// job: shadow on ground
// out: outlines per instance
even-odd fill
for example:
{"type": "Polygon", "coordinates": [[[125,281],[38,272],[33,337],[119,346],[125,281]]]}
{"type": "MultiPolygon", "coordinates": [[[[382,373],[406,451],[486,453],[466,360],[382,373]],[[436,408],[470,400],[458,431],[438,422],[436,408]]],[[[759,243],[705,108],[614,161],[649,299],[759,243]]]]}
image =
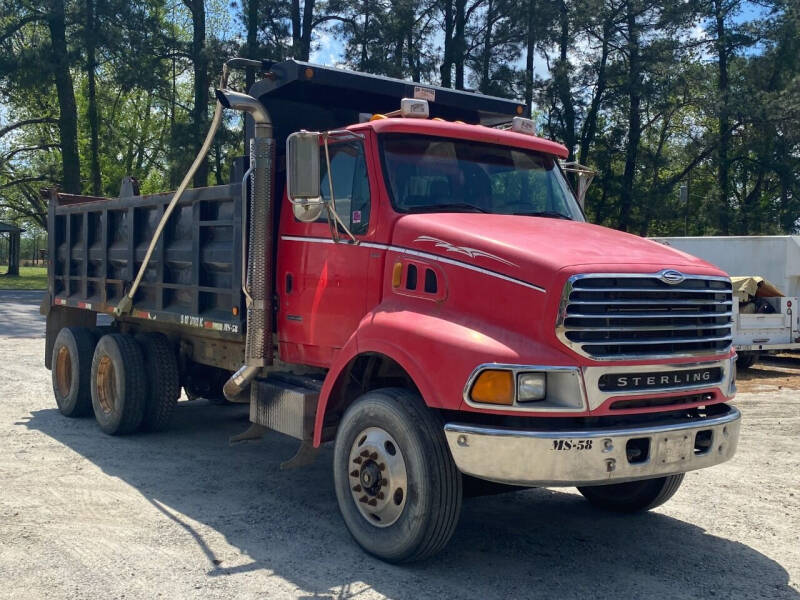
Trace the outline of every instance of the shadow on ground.
{"type": "MultiPolygon", "coordinates": [[[[391,598],[438,597],[442,598],[597,597],[639,597],[700,598],[718,594],[728,597],[780,597],[800,600],[800,594],[788,587],[788,574],[779,564],[744,544],[710,535],[697,526],[657,513],[624,517],[594,511],[577,495],[547,490],[533,490],[466,500],[458,529],[445,552],[420,565],[391,566],[365,555],[351,540],[339,516],[332,485],[330,449],[324,449],[313,466],[282,473],[278,465],[295,451],[295,442],[273,433],[261,441],[230,447],[227,438],[247,426],[246,408],[209,406],[202,401],[179,404],[171,432],[115,438],[103,435],[91,419],[68,420],[54,410],[36,411],[20,425],[45,433],[92,461],[108,475],[123,479],[170,519],[181,525],[205,553],[210,577],[225,577],[241,572],[269,570],[303,588],[310,598],[352,597],[358,581],[391,598]],[[216,530],[251,561],[239,566],[227,567],[185,517],[216,530]]],[[[698,510],[713,511],[713,498],[707,497],[698,510]]]]}

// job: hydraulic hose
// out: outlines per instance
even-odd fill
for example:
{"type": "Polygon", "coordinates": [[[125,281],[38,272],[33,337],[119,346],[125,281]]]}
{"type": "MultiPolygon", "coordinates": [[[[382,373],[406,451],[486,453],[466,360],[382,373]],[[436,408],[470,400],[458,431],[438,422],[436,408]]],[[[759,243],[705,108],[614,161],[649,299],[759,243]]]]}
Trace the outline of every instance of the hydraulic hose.
{"type": "MultiPolygon", "coordinates": [[[[222,103],[217,99],[215,110],[212,121],[204,142],[193,163],[167,206],[148,246],[144,259],[128,292],[114,309],[114,315],[119,316],[126,314],[132,309],[134,296],[141,282],[158,241],[169,218],[208,152],[221,122],[223,107],[222,103]]],[[[226,64],[223,69],[220,85],[222,89],[226,87],[228,76],[228,65],[226,64]]]]}
{"type": "MultiPolygon", "coordinates": [[[[156,245],[170,216],[208,152],[221,121],[223,109],[231,109],[250,114],[254,121],[254,135],[250,146],[252,193],[249,239],[251,246],[247,262],[247,275],[242,284],[248,303],[245,349],[245,364],[224,384],[224,395],[231,400],[238,400],[261,368],[272,363],[271,333],[272,329],[271,299],[272,295],[271,235],[272,229],[272,185],[275,145],[271,117],[265,107],[253,97],[227,89],[229,67],[267,67],[263,61],[235,58],[226,62],[216,95],[217,99],[214,115],[204,142],[193,163],[166,208],[149,244],[143,261],[129,291],[114,310],[116,316],[124,315],[132,309],[134,297],[144,275],[156,245]]],[[[244,202],[243,211],[247,208],[244,202]]]]}

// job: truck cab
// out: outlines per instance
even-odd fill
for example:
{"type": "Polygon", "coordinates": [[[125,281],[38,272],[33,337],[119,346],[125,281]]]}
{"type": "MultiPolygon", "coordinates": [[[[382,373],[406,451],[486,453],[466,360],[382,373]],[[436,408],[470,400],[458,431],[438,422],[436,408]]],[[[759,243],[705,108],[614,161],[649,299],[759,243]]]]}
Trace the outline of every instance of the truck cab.
{"type": "MultiPolygon", "coordinates": [[[[589,501],[602,508],[630,512],[658,506],[676,492],[685,472],[722,463],[735,454],[741,415],[730,403],[735,394],[735,354],[731,345],[732,287],[726,273],[699,259],[648,240],[587,223],[561,166],[567,148],[536,136],[518,103],[291,61],[274,64],[249,94],[270,115],[272,138],[263,150],[251,145],[251,170],[236,187],[216,193],[195,191],[183,203],[198,214],[198,233],[184,238],[199,247],[195,280],[169,284],[157,268],[128,313],[115,314],[116,342],[147,332],[161,334],[161,352],[174,356],[175,378],[202,377],[192,364],[225,373],[228,398],[250,404],[251,438],[275,429],[303,442],[295,466],[311,459],[322,443],[333,442],[334,482],[340,509],[351,534],[368,552],[393,562],[422,559],[442,549],[456,526],[465,482],[479,480],[510,486],[576,486],[589,501]],[[224,317],[220,303],[186,302],[196,312],[179,316],[166,299],[184,293],[228,298],[232,308],[224,317]],[[210,228],[231,227],[232,235],[202,233],[203,221],[210,228]],[[203,270],[231,275],[203,279],[203,270]],[[203,201],[227,206],[224,210],[204,208],[203,201]],[[160,290],[159,302],[146,290],[160,290]],[[202,250],[209,239],[215,252],[202,250]]],[[[57,399],[64,396],[62,353],[74,364],[88,359],[56,336],[62,328],[85,326],[86,311],[113,312],[117,300],[107,293],[89,299],[90,278],[75,288],[64,264],[91,262],[91,251],[72,253],[82,213],[94,211],[107,234],[101,245],[112,246],[114,219],[103,214],[117,205],[57,197],[51,203],[53,258],[48,309],[48,348],[57,399]]],[[[114,353],[83,336],[94,352],[91,373],[74,385],[85,385],[96,416],[127,401],[118,396],[109,404],[100,363],[114,353]]],[[[120,291],[142,261],[132,240],[132,252],[94,270],[108,274],[125,266],[120,291]]],[[[161,406],[163,397],[152,389],[141,404],[161,406]]],[[[232,108],[245,103],[222,91],[222,102],[232,108]]],[[[171,261],[168,238],[160,260],[171,261]]],[[[133,199],[134,211],[149,201],[133,199]]],[[[256,139],[258,121],[247,126],[256,139]]]]}

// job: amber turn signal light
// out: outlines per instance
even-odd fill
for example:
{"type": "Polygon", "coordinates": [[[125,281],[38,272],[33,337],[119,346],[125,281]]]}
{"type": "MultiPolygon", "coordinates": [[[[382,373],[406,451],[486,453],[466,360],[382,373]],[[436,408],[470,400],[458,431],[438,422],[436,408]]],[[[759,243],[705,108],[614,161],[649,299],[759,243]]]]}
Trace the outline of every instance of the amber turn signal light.
{"type": "Polygon", "coordinates": [[[501,405],[512,405],[514,398],[514,381],[511,371],[491,370],[486,370],[481,373],[473,385],[470,396],[474,402],[501,405]]]}
{"type": "Polygon", "coordinates": [[[402,280],[402,276],[403,266],[401,262],[396,262],[393,267],[392,280],[392,287],[396,288],[400,287],[402,280]]]}

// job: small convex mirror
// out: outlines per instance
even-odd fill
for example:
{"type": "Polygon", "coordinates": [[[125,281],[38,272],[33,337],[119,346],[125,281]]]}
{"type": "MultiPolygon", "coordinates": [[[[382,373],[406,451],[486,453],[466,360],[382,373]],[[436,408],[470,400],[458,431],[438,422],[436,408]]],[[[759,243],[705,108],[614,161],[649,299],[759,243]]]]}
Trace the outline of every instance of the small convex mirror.
{"type": "Polygon", "coordinates": [[[320,133],[302,130],[291,134],[287,139],[287,187],[289,199],[294,203],[304,203],[309,200],[319,200],[320,196],[320,133]]]}

